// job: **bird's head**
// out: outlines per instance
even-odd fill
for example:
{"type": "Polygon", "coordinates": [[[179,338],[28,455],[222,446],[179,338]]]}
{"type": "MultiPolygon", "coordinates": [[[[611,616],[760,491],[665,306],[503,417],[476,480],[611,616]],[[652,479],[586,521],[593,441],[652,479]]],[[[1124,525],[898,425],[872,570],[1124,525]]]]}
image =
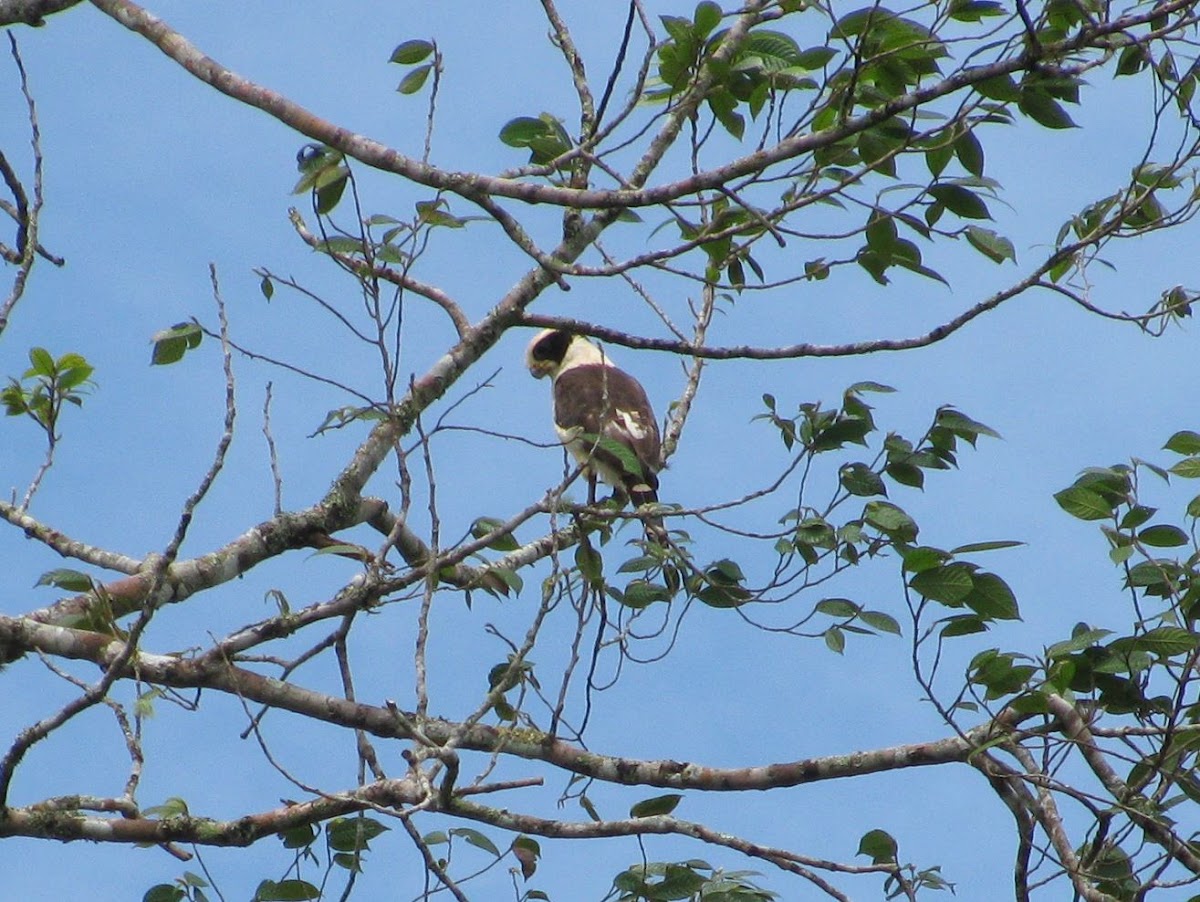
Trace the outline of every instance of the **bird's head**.
{"type": "Polygon", "coordinates": [[[602,350],[585,337],[560,329],[547,329],[538,333],[528,345],[525,362],[532,376],[539,379],[548,376],[554,377],[565,368],[581,364],[609,364],[606,356],[602,350]]]}

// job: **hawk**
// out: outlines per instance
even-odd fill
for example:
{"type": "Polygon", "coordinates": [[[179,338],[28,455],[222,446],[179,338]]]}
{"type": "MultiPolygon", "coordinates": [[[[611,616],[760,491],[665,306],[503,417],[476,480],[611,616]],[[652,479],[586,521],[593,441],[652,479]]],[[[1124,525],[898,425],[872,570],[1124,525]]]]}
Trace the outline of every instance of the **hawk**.
{"type": "MultiPolygon", "coordinates": [[[[583,468],[589,480],[591,499],[597,477],[631,500],[635,507],[657,501],[661,441],[656,419],[645,391],[636,379],[614,365],[603,350],[583,336],[560,329],[545,329],[533,338],[526,353],[526,365],[535,379],[551,375],[554,424],[560,439],[583,468]]],[[[662,545],[666,540],[666,530],[660,517],[650,516],[644,519],[646,537],[662,545]]]]}

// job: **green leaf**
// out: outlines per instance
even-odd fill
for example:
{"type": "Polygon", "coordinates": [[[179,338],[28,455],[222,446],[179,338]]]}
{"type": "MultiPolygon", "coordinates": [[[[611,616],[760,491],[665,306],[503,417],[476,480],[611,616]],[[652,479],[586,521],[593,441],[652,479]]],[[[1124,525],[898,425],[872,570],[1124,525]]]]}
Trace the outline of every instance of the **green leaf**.
{"type": "Polygon", "coordinates": [[[970,595],[975,585],[970,566],[958,562],[921,571],[908,582],[911,588],[926,598],[946,605],[957,606],[970,595]]]}
{"type": "Polygon", "coordinates": [[[1156,508],[1149,507],[1142,505],[1133,505],[1123,516],[1118,524],[1121,529],[1135,529],[1148,521],[1157,512],[1156,508]]]}
{"type": "Polygon", "coordinates": [[[24,374],[26,378],[37,376],[53,377],[56,370],[54,358],[45,348],[39,347],[29,349],[28,356],[32,367],[24,374]]]}
{"type": "Polygon", "coordinates": [[[972,225],[968,225],[964,232],[967,241],[977,250],[995,263],[1001,263],[1006,259],[1016,262],[1015,249],[1011,241],[992,230],[972,225]]]}
{"type": "Polygon", "coordinates": [[[1018,105],[1020,110],[1027,116],[1046,128],[1055,129],[1062,129],[1078,127],[1062,106],[1048,95],[1034,90],[1026,90],[1021,93],[1018,105]]]}
{"type": "Polygon", "coordinates": [[[971,575],[973,589],[961,601],[981,616],[989,619],[1006,620],[1020,619],[1018,603],[1011,589],[1003,579],[993,573],[975,573],[971,575]]]}
{"type": "Polygon", "coordinates": [[[502,128],[499,134],[501,142],[512,147],[528,147],[533,141],[546,136],[549,132],[549,126],[542,119],[530,117],[517,117],[506,123],[502,128]]]}
{"type": "Polygon", "coordinates": [[[1196,456],[1186,458],[1178,462],[1169,468],[1169,472],[1180,477],[1189,479],[1200,478],[1200,456],[1196,456]]]}
{"type": "Polygon", "coordinates": [[[839,654],[844,653],[845,643],[845,635],[843,630],[838,627],[834,626],[826,629],[823,636],[826,646],[832,651],[839,654]]]}
{"type": "Polygon", "coordinates": [[[969,635],[987,631],[988,627],[986,622],[976,614],[964,614],[944,618],[941,622],[945,624],[942,629],[940,635],[944,638],[950,638],[958,636],[969,635]]]}
{"type": "Polygon", "coordinates": [[[1185,545],[1189,543],[1189,537],[1183,530],[1173,525],[1161,524],[1146,528],[1138,533],[1138,538],[1142,543],[1155,547],[1176,547],[1185,545]]]}
{"type": "Polygon", "coordinates": [[[1024,546],[1026,543],[1014,540],[997,540],[995,541],[989,541],[965,544],[952,549],[950,553],[956,555],[975,553],[1024,546]]]}
{"type": "Polygon", "coordinates": [[[1053,497],[1063,510],[1075,517],[1082,520],[1096,520],[1109,518],[1113,515],[1114,505],[1109,503],[1100,493],[1079,485],[1074,485],[1057,493],[1053,497]]]}
{"type": "Polygon", "coordinates": [[[1181,455],[1195,455],[1200,454],[1200,433],[1188,430],[1182,430],[1173,434],[1164,446],[1164,449],[1172,451],[1181,455]]]}
{"type": "Polygon", "coordinates": [[[272,299],[274,292],[274,284],[269,276],[264,275],[260,283],[260,290],[266,300],[270,301],[272,299]]]}
{"type": "Polygon", "coordinates": [[[653,603],[661,601],[669,601],[671,597],[671,592],[666,586],[641,579],[634,579],[625,587],[619,599],[622,604],[633,609],[642,609],[653,603]]]}
{"type": "Polygon", "coordinates": [[[1200,636],[1182,627],[1163,626],[1151,630],[1139,636],[1124,637],[1113,641],[1108,647],[1116,654],[1126,655],[1136,652],[1143,652],[1160,657],[1171,657],[1190,653],[1200,645],[1200,636]]]}
{"type": "Polygon", "coordinates": [[[643,555],[634,557],[620,565],[617,572],[619,573],[642,572],[643,573],[656,567],[659,563],[658,558],[650,555],[643,555]]]}
{"type": "Polygon", "coordinates": [[[186,801],[180,797],[169,797],[162,804],[143,809],[144,814],[165,819],[181,816],[187,816],[189,812],[186,801]]]}
{"type": "Polygon", "coordinates": [[[973,87],[979,94],[988,99],[1007,103],[1020,100],[1021,90],[1011,76],[1007,74],[1002,74],[975,82],[973,87]]]}
{"type": "Polygon", "coordinates": [[[1047,648],[1046,652],[1048,657],[1053,658],[1061,657],[1078,652],[1096,645],[1107,636],[1112,634],[1111,630],[1090,627],[1085,624],[1081,623],[1073,631],[1071,639],[1055,643],[1047,648]]]}
{"type": "Polygon", "coordinates": [[[828,598],[820,601],[816,604],[814,610],[829,616],[847,619],[857,617],[860,611],[860,606],[845,598],[828,598]]]}
{"type": "Polygon", "coordinates": [[[332,171],[334,176],[329,179],[322,180],[315,190],[315,208],[318,214],[328,214],[336,207],[344,192],[349,180],[348,171],[340,167],[332,171]]]}
{"type": "Polygon", "coordinates": [[[174,363],[181,359],[187,351],[198,347],[204,334],[196,323],[179,323],[168,329],[160,331],[153,336],[154,347],[151,361],[152,365],[166,365],[174,363]]]}
{"type": "Polygon", "coordinates": [[[864,463],[851,463],[842,467],[838,474],[838,479],[841,483],[841,487],[851,494],[861,497],[868,495],[887,495],[888,489],[879,475],[864,463]]]}
{"type": "Polygon", "coordinates": [[[730,585],[742,582],[745,578],[744,573],[736,562],[730,559],[722,559],[713,563],[706,569],[705,574],[711,581],[719,584],[730,585]]]}
{"type": "Polygon", "coordinates": [[[950,554],[939,549],[926,546],[915,546],[901,549],[905,570],[912,573],[917,573],[934,568],[949,560],[950,554]]]}
{"type": "Polygon", "coordinates": [[[85,573],[67,568],[60,568],[43,573],[36,582],[34,586],[53,586],[67,591],[81,593],[91,591],[95,585],[92,577],[85,573]]]}
{"type": "Polygon", "coordinates": [[[303,880],[291,879],[277,882],[268,879],[261,882],[258,887],[253,898],[254,902],[298,902],[298,900],[309,900],[321,898],[321,892],[316,886],[303,880]]]}
{"type": "Polygon", "coordinates": [[[500,857],[501,853],[494,843],[484,834],[472,828],[462,827],[456,827],[449,830],[450,835],[462,837],[468,843],[491,854],[495,857],[500,857]]]}
{"type": "Polygon", "coordinates": [[[694,17],[694,33],[701,38],[705,37],[713,31],[721,22],[722,14],[720,5],[710,0],[704,0],[696,6],[694,17]]]}
{"type": "Polygon", "coordinates": [[[962,218],[975,219],[992,219],[990,213],[984,201],[976,194],[960,185],[948,183],[941,183],[929,187],[929,194],[949,210],[962,218]]]}
{"type": "Polygon", "coordinates": [[[416,93],[423,87],[433,67],[430,63],[412,70],[406,74],[397,87],[397,92],[406,95],[411,95],[416,93]]]}
{"type": "Polygon", "coordinates": [[[878,631],[897,635],[901,635],[901,628],[897,620],[885,612],[869,610],[865,610],[860,613],[859,619],[878,631]]]}
{"type": "Polygon", "coordinates": [[[404,41],[395,48],[388,62],[404,65],[410,65],[418,63],[427,58],[434,50],[434,46],[431,42],[419,39],[404,41]]]}
{"type": "Polygon", "coordinates": [[[643,800],[632,806],[630,810],[630,818],[644,818],[653,816],[666,815],[672,813],[682,799],[682,794],[670,793],[643,800]]]}
{"type": "Polygon", "coordinates": [[[316,830],[312,824],[301,824],[278,834],[285,848],[290,849],[303,849],[308,847],[316,837],[316,830]]]}
{"type": "Polygon", "coordinates": [[[576,548],[575,557],[575,563],[581,574],[593,585],[603,581],[603,565],[602,556],[589,544],[581,544],[576,548]]]}
{"type": "Polygon", "coordinates": [[[826,46],[816,46],[803,50],[792,64],[796,67],[807,71],[811,71],[822,68],[837,55],[836,51],[826,46]]]}
{"type": "MultiPolygon", "coordinates": [[[[471,524],[470,533],[476,539],[482,539],[501,530],[504,525],[504,521],[489,517],[479,517],[471,524]]],[[[499,551],[513,551],[520,547],[519,543],[511,532],[498,534],[487,543],[486,547],[499,551]]]]}
{"type": "Polygon", "coordinates": [[[918,525],[901,508],[889,502],[875,500],[867,503],[864,508],[863,518],[867,523],[896,540],[913,541],[918,535],[918,525]]]}
{"type": "Polygon", "coordinates": [[[171,884],[159,884],[148,889],[142,898],[142,902],[183,902],[187,895],[182,887],[171,884]]]}
{"type": "Polygon", "coordinates": [[[874,829],[863,835],[860,841],[857,854],[870,857],[873,864],[888,864],[897,862],[898,847],[894,838],[884,830],[874,829]]]}
{"type": "Polygon", "coordinates": [[[1005,15],[1005,9],[1003,4],[994,0],[952,0],[950,7],[950,17],[958,21],[969,22],[978,22],[987,17],[1005,15]]]}
{"type": "Polygon", "coordinates": [[[325,831],[330,847],[336,852],[358,852],[368,848],[370,840],[391,829],[375,819],[361,817],[337,817],[326,824],[325,831]]]}
{"type": "Polygon", "coordinates": [[[971,130],[965,130],[954,143],[954,152],[960,162],[967,171],[976,176],[982,176],[984,168],[984,151],[979,141],[971,130]]]}
{"type": "Polygon", "coordinates": [[[537,862],[540,857],[540,844],[531,837],[520,835],[513,841],[511,849],[521,865],[522,875],[526,881],[536,872],[537,862]]]}

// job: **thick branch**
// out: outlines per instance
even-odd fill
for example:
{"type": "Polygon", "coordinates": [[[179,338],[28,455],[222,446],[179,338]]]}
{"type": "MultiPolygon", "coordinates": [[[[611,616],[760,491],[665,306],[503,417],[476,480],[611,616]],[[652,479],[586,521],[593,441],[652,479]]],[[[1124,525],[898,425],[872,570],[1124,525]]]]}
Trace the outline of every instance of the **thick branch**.
{"type": "MultiPolygon", "coordinates": [[[[963,735],[876,750],[741,768],[720,768],[669,760],[650,761],[597,754],[536,730],[498,728],[479,724],[470,727],[438,719],[424,719],[408,714],[398,717],[392,708],[353,702],[261,675],[208,655],[195,660],[140,652],[129,660],[124,676],[176,688],[208,688],[343,727],[359,729],[381,738],[411,739],[417,731],[437,745],[454,739],[456,748],[485,752],[498,752],[532,760],[540,760],[574,773],[617,784],[717,791],[761,790],[909,768],[963,762],[998,729],[1009,729],[1011,717],[981,725],[963,735]]],[[[122,641],[97,633],[36,623],[27,619],[0,617],[0,644],[13,644],[68,658],[89,660],[106,667],[125,647],[122,641]]]]}
{"type": "Polygon", "coordinates": [[[78,4],[82,0],[0,0],[0,26],[19,24],[39,26],[44,24],[44,17],[60,12],[78,4]]]}

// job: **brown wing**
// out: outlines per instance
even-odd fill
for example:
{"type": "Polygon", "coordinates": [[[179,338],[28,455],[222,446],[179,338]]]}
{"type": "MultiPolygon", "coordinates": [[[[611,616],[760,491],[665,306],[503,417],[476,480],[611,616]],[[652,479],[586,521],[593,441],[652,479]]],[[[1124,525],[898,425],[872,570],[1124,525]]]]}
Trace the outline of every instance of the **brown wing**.
{"type": "Polygon", "coordinates": [[[595,464],[594,469],[603,480],[624,489],[636,503],[655,502],[660,450],[660,436],[653,412],[644,389],[632,376],[612,366],[586,364],[569,368],[559,373],[554,384],[554,407],[556,427],[575,445],[572,449],[576,456],[595,464]],[[609,441],[630,450],[640,472],[632,471],[621,456],[604,447],[609,441]]]}

